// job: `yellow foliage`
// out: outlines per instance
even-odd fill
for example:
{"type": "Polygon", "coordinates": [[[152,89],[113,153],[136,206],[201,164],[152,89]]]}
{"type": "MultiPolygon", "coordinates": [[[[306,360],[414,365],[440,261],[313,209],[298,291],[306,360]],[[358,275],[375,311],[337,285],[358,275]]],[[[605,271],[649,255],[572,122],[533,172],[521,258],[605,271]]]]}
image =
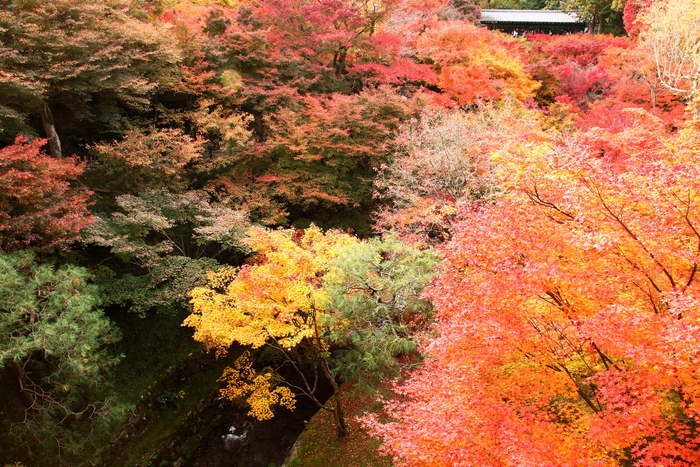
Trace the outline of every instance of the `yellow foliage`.
{"type": "Polygon", "coordinates": [[[357,238],[338,232],[323,233],[319,228],[313,226],[300,233],[292,229],[278,230],[252,228],[244,242],[258,254],[258,263],[236,269],[229,268],[208,274],[209,285],[191,290],[193,313],[182,324],[195,328],[195,338],[207,346],[223,352],[234,342],[258,348],[270,341],[286,349],[291,349],[307,338],[318,341],[322,333],[322,316],[326,311],[324,303],[328,301],[326,291],[321,285],[321,279],[328,269],[330,260],[336,256],[336,247],[356,242],[357,238]]]}
{"type": "MultiPolygon", "coordinates": [[[[225,268],[208,274],[208,286],[196,288],[190,292],[193,313],[182,323],[195,329],[194,338],[204,343],[207,348],[224,354],[233,343],[258,348],[267,344],[283,350],[291,350],[303,342],[314,354],[322,355],[329,350],[324,338],[328,332],[325,303],[330,302],[321,280],[330,268],[330,261],[338,255],[337,248],[357,242],[357,238],[334,230],[326,233],[314,226],[304,231],[251,228],[243,242],[258,254],[252,263],[239,268],[225,268]]],[[[228,383],[221,391],[222,397],[229,399],[245,397],[250,406],[250,415],[262,420],[272,418],[271,406],[280,405],[293,409],[296,397],[289,388],[275,385],[276,376],[270,371],[259,373],[253,370],[247,351],[236,362],[233,367],[226,369],[220,380],[228,383]]]]}
{"type": "Polygon", "coordinates": [[[281,405],[291,410],[295,408],[296,399],[294,393],[288,388],[284,386],[276,386],[271,372],[259,373],[255,371],[249,358],[249,352],[245,351],[236,361],[233,367],[226,368],[219,381],[226,382],[227,386],[220,391],[221,397],[231,400],[247,396],[246,402],[250,405],[249,414],[259,420],[271,419],[273,415],[271,408],[276,405],[281,405]]]}

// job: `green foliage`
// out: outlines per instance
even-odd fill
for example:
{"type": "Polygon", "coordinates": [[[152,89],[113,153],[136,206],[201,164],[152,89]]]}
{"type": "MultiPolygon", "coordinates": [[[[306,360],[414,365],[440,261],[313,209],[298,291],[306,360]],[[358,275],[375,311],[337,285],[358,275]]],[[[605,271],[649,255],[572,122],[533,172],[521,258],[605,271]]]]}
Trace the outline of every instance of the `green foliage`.
{"type": "Polygon", "coordinates": [[[246,251],[240,240],[249,224],[244,213],[209,203],[205,195],[197,192],[175,194],[163,189],[146,191],[137,196],[124,195],[117,198],[117,203],[122,210],[99,220],[88,232],[85,241],[109,248],[121,260],[132,263],[137,269],[135,274],[127,273],[118,278],[109,270],[103,270],[100,281],[108,295],[107,301],[114,304],[131,305],[131,310],[142,315],[150,309],[173,313],[186,308],[189,301],[187,291],[204,284],[206,271],[217,269],[221,265],[213,258],[224,252],[246,251]]]}
{"type": "Polygon", "coordinates": [[[123,413],[123,407],[115,407],[107,393],[105,382],[105,370],[119,360],[107,353],[105,346],[119,339],[119,333],[97,307],[100,303],[98,288],[88,283],[89,277],[84,269],[69,265],[57,268],[47,264],[37,264],[32,253],[24,251],[0,255],[0,341],[0,368],[9,372],[20,390],[16,405],[24,404],[23,412],[15,411],[1,430],[0,445],[10,453],[33,452],[45,460],[35,459],[31,465],[55,465],[57,459],[69,459],[91,449],[93,442],[109,434],[110,424],[123,413]]]}
{"type": "Polygon", "coordinates": [[[286,360],[285,353],[271,346],[267,346],[263,347],[259,354],[256,358],[258,364],[262,365],[264,367],[278,367],[283,364],[286,360]]]}
{"type": "Polygon", "coordinates": [[[515,9],[538,10],[545,9],[547,6],[547,0],[490,0],[483,8],[496,9],[515,9]]]}
{"type": "Polygon", "coordinates": [[[205,194],[192,191],[176,195],[165,188],[160,190],[143,191],[139,196],[124,195],[117,198],[117,203],[124,212],[114,212],[109,219],[102,218],[90,229],[86,241],[111,248],[112,252],[126,260],[132,260],[147,268],[162,256],[174,254],[194,258],[201,258],[216,243],[219,247],[211,257],[228,248],[245,249],[240,241],[249,225],[244,213],[209,203],[205,194]]]}
{"type": "Polygon", "coordinates": [[[589,32],[602,33],[611,33],[617,35],[625,35],[623,24],[621,11],[625,4],[625,0],[550,0],[546,3],[548,8],[561,9],[565,11],[574,11],[581,17],[586,19],[593,29],[589,32]]]}
{"type": "Polygon", "coordinates": [[[325,278],[330,299],[328,307],[335,312],[328,317],[332,329],[331,342],[347,349],[336,358],[336,374],[346,380],[354,381],[358,390],[376,389],[380,382],[400,376],[402,371],[412,366],[419,360],[416,337],[419,333],[426,330],[432,316],[432,308],[429,301],[420,297],[432,277],[438,258],[434,250],[421,250],[409,247],[392,236],[383,240],[375,239],[341,247],[337,258],[325,278]]]}
{"type": "Polygon", "coordinates": [[[177,407],[176,401],[185,397],[184,391],[176,392],[165,390],[164,389],[163,393],[156,397],[156,401],[159,405],[162,410],[164,410],[170,407],[177,407]]]}
{"type": "Polygon", "coordinates": [[[97,278],[109,304],[128,306],[130,311],[144,317],[151,309],[161,313],[176,314],[188,306],[187,292],[206,283],[205,272],[220,269],[220,263],[212,258],[202,258],[194,259],[182,256],[166,256],[155,261],[144,275],[125,274],[120,277],[107,268],[100,269],[97,278]]]}

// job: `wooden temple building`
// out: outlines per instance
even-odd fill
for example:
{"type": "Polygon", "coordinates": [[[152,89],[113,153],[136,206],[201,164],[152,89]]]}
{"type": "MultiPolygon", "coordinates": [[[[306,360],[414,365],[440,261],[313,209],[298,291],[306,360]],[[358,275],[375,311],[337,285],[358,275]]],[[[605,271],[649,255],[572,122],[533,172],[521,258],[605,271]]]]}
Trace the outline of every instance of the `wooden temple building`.
{"type": "Polygon", "coordinates": [[[575,13],[568,13],[558,10],[514,10],[492,9],[482,9],[480,23],[490,29],[495,29],[518,36],[528,33],[559,34],[563,34],[586,31],[588,25],[585,19],[577,17],[575,13]]]}

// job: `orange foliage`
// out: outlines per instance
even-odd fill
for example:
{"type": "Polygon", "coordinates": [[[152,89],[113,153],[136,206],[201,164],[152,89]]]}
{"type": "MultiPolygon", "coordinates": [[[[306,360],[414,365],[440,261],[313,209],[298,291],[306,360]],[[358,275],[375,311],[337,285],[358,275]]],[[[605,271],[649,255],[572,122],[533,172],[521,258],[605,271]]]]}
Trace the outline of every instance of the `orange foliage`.
{"type": "Polygon", "coordinates": [[[445,260],[442,271],[428,294],[437,309],[439,337],[427,346],[428,364],[404,386],[396,388],[401,397],[387,406],[394,423],[368,422],[385,441],[385,449],[399,459],[399,465],[424,466],[483,465],[591,466],[656,465],[687,467],[700,463],[698,423],[700,419],[700,381],[697,376],[700,332],[700,289],[697,282],[700,257],[700,165],[696,156],[700,146],[697,124],[689,124],[676,135],[665,134],[660,120],[636,109],[628,116],[635,124],[629,129],[615,134],[598,132],[568,139],[550,131],[548,139],[504,146],[494,154],[497,182],[504,191],[496,203],[465,206],[452,238],[442,250],[445,260]]]}
{"type": "Polygon", "coordinates": [[[524,64],[520,57],[518,42],[514,38],[479,27],[467,21],[444,21],[436,24],[418,37],[415,44],[416,53],[420,59],[430,64],[439,75],[438,84],[442,91],[458,105],[469,105],[479,101],[491,101],[499,98],[508,91],[521,101],[533,96],[535,91],[539,86],[524,70],[524,64]]]}

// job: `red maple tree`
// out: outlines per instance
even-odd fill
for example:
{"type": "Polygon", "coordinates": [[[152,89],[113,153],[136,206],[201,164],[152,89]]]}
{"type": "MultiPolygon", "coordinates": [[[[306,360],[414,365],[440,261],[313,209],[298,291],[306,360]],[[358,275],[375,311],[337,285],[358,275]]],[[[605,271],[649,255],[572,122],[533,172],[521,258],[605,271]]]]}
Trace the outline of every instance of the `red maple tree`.
{"type": "Polygon", "coordinates": [[[41,149],[46,140],[38,139],[28,143],[24,137],[17,137],[13,145],[0,149],[0,249],[7,252],[19,249],[29,248],[39,251],[65,250],[78,239],[80,230],[94,221],[88,208],[91,192],[70,185],[82,172],[84,167],[78,165],[71,159],[56,159],[45,155],[41,149]]]}

